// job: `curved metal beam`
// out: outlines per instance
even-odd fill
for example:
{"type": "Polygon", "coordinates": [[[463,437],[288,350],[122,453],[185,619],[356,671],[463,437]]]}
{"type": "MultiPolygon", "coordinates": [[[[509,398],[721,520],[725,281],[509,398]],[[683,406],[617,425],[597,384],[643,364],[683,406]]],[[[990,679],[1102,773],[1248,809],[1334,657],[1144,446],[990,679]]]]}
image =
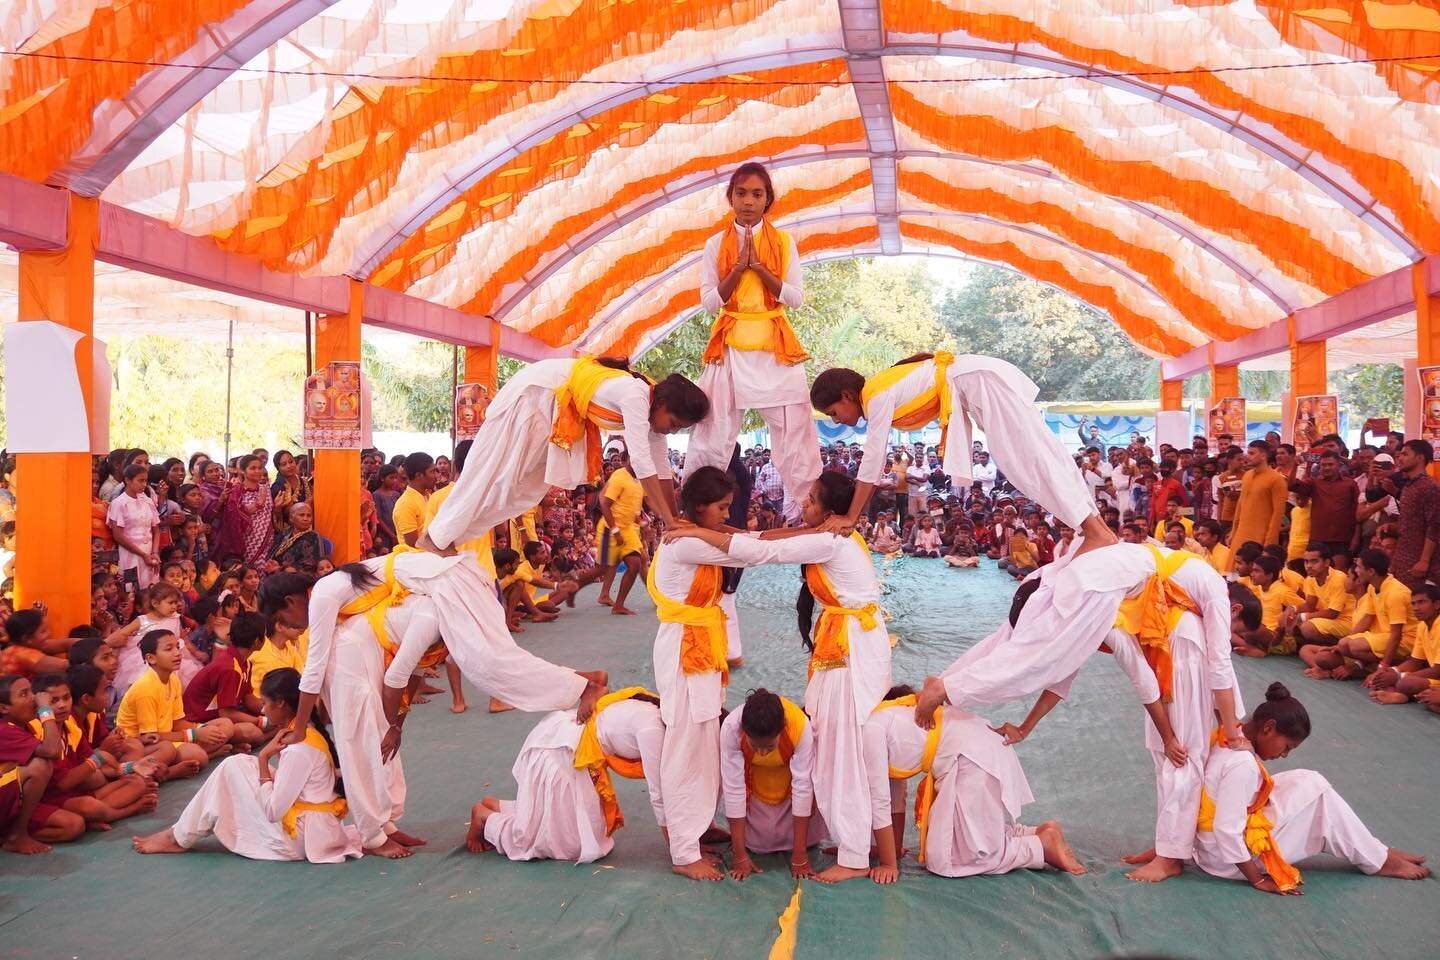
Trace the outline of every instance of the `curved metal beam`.
{"type": "MultiPolygon", "coordinates": [[[[360,243],[348,274],[362,279],[373,273],[396,248],[476,183],[528,149],[603,111],[686,83],[710,80],[736,73],[751,73],[781,66],[797,65],[846,56],[846,49],[830,44],[791,47],[783,38],[770,50],[700,66],[690,65],[660,79],[616,92],[602,92],[573,110],[542,120],[518,132],[500,149],[447,171],[436,180],[436,186],[420,195],[415,204],[360,243]]],[[[1180,111],[1242,141],[1295,171],[1376,230],[1412,261],[1421,253],[1399,228],[1376,212],[1377,201],[1357,185],[1347,187],[1314,166],[1292,148],[1260,133],[1243,122],[1248,117],[1223,114],[1198,101],[1183,98],[1163,88],[1058,57],[1018,54],[1013,48],[943,42],[886,44],[874,56],[941,56],[966,57],[1038,67],[1123,90],[1180,111]]]]}
{"type": "MultiPolygon", "coordinates": [[[[525,282],[510,296],[491,312],[502,320],[542,284],[571,261],[625,225],[680,198],[727,182],[731,170],[718,168],[671,184],[610,217],[600,219],[566,244],[564,250],[525,282]]],[[[1110,197],[1108,198],[1150,218],[1162,227],[1183,237],[1213,255],[1263,294],[1286,316],[1297,308],[1236,259],[1177,221],[1139,202],[1110,197]]],[[[1025,164],[1012,164],[938,151],[903,151],[895,153],[895,159],[919,158],[978,163],[1071,184],[1072,182],[1045,169],[1025,164]]],[[[772,169],[833,160],[870,158],[870,152],[858,149],[829,150],[818,148],[773,159],[769,162],[772,169]]]]}
{"type": "Polygon", "coordinates": [[[105,104],[97,112],[91,137],[77,154],[51,176],[50,182],[86,196],[98,196],[156,139],[241,66],[338,1],[334,0],[253,0],[223,22],[205,27],[196,43],[169,65],[149,71],[123,99],[105,104]]]}
{"type": "MultiPolygon", "coordinates": [[[[1105,269],[1137,285],[1162,302],[1169,303],[1144,280],[1125,267],[1117,264],[1105,257],[1044,231],[996,220],[982,215],[917,209],[901,209],[896,211],[897,218],[922,217],[980,222],[1024,234],[1065,247],[1095,262],[1105,269]]],[[[631,289],[621,298],[615,301],[596,325],[576,342],[576,352],[583,351],[608,324],[644,296],[667,281],[677,273],[699,263],[703,251],[696,251],[640,285],[631,289]]],[[[813,217],[800,217],[776,225],[787,229],[791,229],[855,218],[856,214],[830,214],[813,217]]]]}

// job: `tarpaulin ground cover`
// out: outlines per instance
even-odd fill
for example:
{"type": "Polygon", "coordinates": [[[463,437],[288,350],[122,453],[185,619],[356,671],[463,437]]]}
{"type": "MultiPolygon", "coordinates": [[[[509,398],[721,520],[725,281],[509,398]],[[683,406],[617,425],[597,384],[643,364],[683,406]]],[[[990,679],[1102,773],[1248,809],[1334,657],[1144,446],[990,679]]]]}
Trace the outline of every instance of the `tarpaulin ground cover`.
{"type": "MultiPolygon", "coordinates": [[[[141,857],[128,848],[131,834],[158,829],[177,815],[195,786],[167,786],[158,812],[38,859],[0,855],[0,957],[407,957],[765,957],[778,933],[777,919],[795,893],[782,856],[760,857],[761,876],[701,886],[674,878],[639,782],[618,782],[627,821],[612,855],[597,864],[515,863],[463,851],[468,806],[485,794],[512,796],[511,763],[535,717],[521,714],[487,715],[473,690],[468,714],[451,716],[440,696],[411,719],[403,749],[410,789],[405,828],[432,842],[405,862],[368,858],[337,867],[253,862],[212,849],[183,856],[141,857]]],[[[1279,899],[1187,870],[1182,878],[1155,887],[1128,882],[1117,858],[1147,845],[1154,803],[1150,760],[1140,742],[1142,716],[1115,666],[1100,655],[1081,674],[1072,696],[1019,749],[1038,802],[1025,810],[1027,823],[1059,818],[1092,873],[1080,878],[1027,870],[1001,877],[951,880],[929,876],[909,858],[895,887],[802,884],[794,957],[1097,957],[1115,953],[1201,957],[1420,957],[1434,939],[1437,883],[1369,879],[1329,860],[1307,866],[1304,898],[1279,899]]],[[[1304,766],[1324,772],[1383,841],[1440,856],[1440,825],[1434,815],[1439,720],[1412,707],[1375,707],[1352,685],[1307,682],[1292,659],[1237,662],[1244,698],[1256,704],[1270,680],[1283,679],[1310,709],[1316,731],[1301,750],[1272,769],[1304,766]]],[[[885,570],[897,679],[918,680],[987,632],[1007,609],[1012,585],[991,568],[960,572],[929,561],[903,560],[885,570]]],[[[804,657],[793,624],[794,568],[748,572],[740,593],[747,666],[732,679],[731,706],[762,684],[797,699],[804,686],[804,657]]],[[[649,682],[654,619],[642,594],[638,618],[609,617],[588,591],[556,627],[531,627],[520,640],[542,655],[579,666],[604,665],[616,683],[649,682]]],[[[992,720],[1020,719],[1027,705],[1016,703],[986,713],[992,720]]]]}

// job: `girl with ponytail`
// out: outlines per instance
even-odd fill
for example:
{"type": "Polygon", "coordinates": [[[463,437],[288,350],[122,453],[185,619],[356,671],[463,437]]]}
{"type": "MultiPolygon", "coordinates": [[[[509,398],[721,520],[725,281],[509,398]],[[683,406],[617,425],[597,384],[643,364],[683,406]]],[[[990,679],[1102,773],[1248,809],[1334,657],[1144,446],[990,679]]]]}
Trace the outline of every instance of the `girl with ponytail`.
{"type": "Polygon", "coordinates": [[[300,673],[287,667],[270,671],[260,685],[266,726],[276,734],[258,755],[233,755],[221,761],[171,828],[132,841],[135,851],[146,854],[185,853],[209,835],[230,851],[251,859],[335,863],[361,856],[361,839],[358,829],[341,823],[348,810],[337,780],[335,747],[323,725],[314,720],[297,743],[282,747],[281,734],[293,728],[300,700],[300,673]]]}
{"type": "Polygon", "coordinates": [[[1308,738],[1312,726],[1306,708],[1278,681],[1268,687],[1265,700],[1243,725],[1243,733],[1255,750],[1213,749],[1206,765],[1194,854],[1195,863],[1208,874],[1228,879],[1242,879],[1264,894],[1301,895],[1301,873],[1292,865],[1323,852],[1345,859],[1366,874],[1412,880],[1430,876],[1423,857],[1386,846],[1372,835],[1357,815],[1321,774],[1310,770],[1290,770],[1270,775],[1264,761],[1286,757],[1308,738]]]}

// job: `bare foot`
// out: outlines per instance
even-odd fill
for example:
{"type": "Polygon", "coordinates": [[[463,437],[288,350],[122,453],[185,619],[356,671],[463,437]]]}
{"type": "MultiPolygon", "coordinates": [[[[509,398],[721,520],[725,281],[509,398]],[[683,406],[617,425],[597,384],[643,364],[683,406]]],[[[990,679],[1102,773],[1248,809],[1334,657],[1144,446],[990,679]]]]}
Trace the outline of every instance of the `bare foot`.
{"type": "Polygon", "coordinates": [[[406,847],[414,847],[427,845],[428,841],[408,834],[398,830],[394,831],[388,838],[406,847]]]}
{"type": "Polygon", "coordinates": [[[612,615],[623,616],[633,616],[637,615],[635,611],[628,608],[622,605],[613,605],[613,607],[611,611],[612,615]]]}
{"type": "Polygon", "coordinates": [[[724,877],[724,873],[711,862],[702,858],[702,859],[688,865],[672,865],[672,873],[697,881],[721,881],[724,877]]]}
{"type": "Polygon", "coordinates": [[[1156,854],[1155,849],[1152,847],[1140,853],[1123,856],[1120,861],[1127,864],[1138,865],[1147,864],[1155,858],[1156,854]]]}
{"type": "Polygon", "coordinates": [[[89,821],[85,824],[88,832],[107,832],[113,829],[112,825],[108,822],[96,821],[89,821]]]}
{"type": "Polygon", "coordinates": [[[422,683],[417,692],[422,695],[429,696],[447,692],[444,688],[428,683],[422,683]]]}
{"type": "Polygon", "coordinates": [[[576,723],[585,723],[593,712],[596,702],[608,692],[608,674],[604,671],[577,671],[578,675],[586,679],[587,684],[578,701],[576,711],[576,723]]]}
{"type": "Polygon", "coordinates": [[[397,842],[392,838],[388,837],[381,845],[372,849],[367,849],[364,853],[388,859],[398,859],[407,858],[413,855],[414,850],[397,842]]]}
{"type": "Polygon", "coordinates": [[[915,723],[927,731],[935,726],[934,713],[945,701],[946,693],[943,682],[936,676],[928,676],[925,681],[921,692],[917,699],[917,704],[915,710],[915,723]]]}
{"type": "Polygon", "coordinates": [[[509,628],[510,632],[515,633],[525,633],[525,628],[517,621],[510,623],[509,628]]]}
{"type": "Polygon", "coordinates": [[[1175,876],[1179,876],[1181,872],[1181,864],[1173,858],[1157,856],[1145,865],[1127,874],[1127,878],[1141,882],[1158,883],[1175,876]]]}
{"type": "Polygon", "coordinates": [[[1377,690],[1370,691],[1370,698],[1378,704],[1391,705],[1403,704],[1409,702],[1410,698],[1409,696],[1396,690],[1377,690]]]}
{"type": "Polygon", "coordinates": [[[500,713],[514,710],[514,707],[505,703],[497,698],[491,697],[489,701],[488,712],[493,713],[500,713]]]}
{"type": "Polygon", "coordinates": [[[450,708],[450,712],[457,714],[464,713],[468,708],[467,704],[462,698],[460,700],[453,702],[450,708]]]}
{"type": "Polygon", "coordinates": [[[597,602],[601,605],[608,606],[612,606],[614,602],[609,596],[603,594],[597,598],[597,602]]]}
{"type": "Polygon", "coordinates": [[[439,671],[432,667],[424,669],[423,676],[431,679],[439,677],[439,671]]]}
{"type": "Polygon", "coordinates": [[[172,829],[168,828],[162,831],[143,837],[133,837],[132,846],[135,851],[144,854],[181,854],[188,850],[177,843],[172,829]]]}
{"type": "Polygon", "coordinates": [[[729,832],[717,826],[713,825],[703,833],[699,841],[702,847],[707,846],[713,846],[728,845],[731,841],[731,836],[729,832]]]}
{"type": "Polygon", "coordinates": [[[1350,680],[1360,676],[1363,671],[1360,666],[1346,663],[1330,671],[1330,678],[1336,680],[1350,680]]]}
{"type": "Polygon", "coordinates": [[[7,838],[0,847],[7,851],[24,855],[33,855],[51,852],[52,848],[49,844],[44,843],[33,838],[27,832],[23,832],[7,838]]]}
{"type": "Polygon", "coordinates": [[[139,812],[150,812],[154,810],[158,803],[158,793],[145,793],[139,802],[139,812]]]}
{"type": "Polygon", "coordinates": [[[559,612],[542,612],[531,617],[532,622],[537,623],[542,623],[553,622],[559,618],[559,612]]]}
{"type": "Polygon", "coordinates": [[[201,767],[198,761],[192,760],[184,760],[176,763],[168,769],[167,780],[186,778],[193,776],[199,773],[201,767]]]}
{"type": "Polygon", "coordinates": [[[429,703],[431,699],[427,696],[421,695],[417,695],[412,698],[411,703],[414,705],[421,705],[429,703]]]}
{"type": "Polygon", "coordinates": [[[868,878],[872,871],[868,868],[848,868],[836,864],[818,873],[815,878],[819,882],[830,884],[834,884],[853,879],[868,878]]]}
{"type": "Polygon", "coordinates": [[[1375,875],[1394,878],[1413,880],[1423,879],[1431,875],[1431,871],[1415,859],[1415,855],[1405,853],[1394,848],[1388,848],[1386,861],[1375,875]]]}
{"type": "Polygon", "coordinates": [[[1318,680],[1331,679],[1331,670],[1317,666],[1313,666],[1302,672],[1307,677],[1318,680]]]}
{"type": "Polygon", "coordinates": [[[466,847],[473,853],[481,853],[495,848],[484,839],[484,825],[486,821],[495,811],[483,801],[472,805],[471,819],[466,838],[466,847]]]}
{"type": "Polygon", "coordinates": [[[1041,841],[1046,863],[1072,875],[1083,875],[1088,871],[1080,862],[1069,845],[1058,822],[1054,821],[1046,821],[1036,828],[1036,835],[1041,841]]]}

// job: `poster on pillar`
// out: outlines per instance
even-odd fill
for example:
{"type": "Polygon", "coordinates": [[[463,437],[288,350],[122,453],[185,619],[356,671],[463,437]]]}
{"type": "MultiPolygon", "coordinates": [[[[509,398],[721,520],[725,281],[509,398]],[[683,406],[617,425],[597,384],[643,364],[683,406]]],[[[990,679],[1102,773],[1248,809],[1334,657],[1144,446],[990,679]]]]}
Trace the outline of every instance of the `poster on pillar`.
{"type": "Polygon", "coordinates": [[[484,420],[490,399],[488,386],[474,381],[457,384],[454,400],[454,433],[456,442],[474,438],[484,420]]]}
{"type": "Polygon", "coordinates": [[[1229,435],[1236,444],[1244,446],[1247,433],[1247,403],[1244,397],[1226,397],[1210,409],[1207,418],[1207,436],[1211,449],[1216,449],[1218,438],[1222,435],[1229,435]]]}
{"type": "Polygon", "coordinates": [[[1420,406],[1420,438],[1435,443],[1440,440],[1440,366],[1422,366],[1417,368],[1420,406]]]}
{"type": "Polygon", "coordinates": [[[1323,436],[1339,433],[1338,395],[1299,396],[1295,401],[1292,440],[1298,454],[1304,454],[1323,436]]]}
{"type": "Polygon", "coordinates": [[[361,449],[365,441],[362,411],[363,406],[360,363],[353,361],[332,361],[305,379],[302,446],[312,449],[361,449]]]}

